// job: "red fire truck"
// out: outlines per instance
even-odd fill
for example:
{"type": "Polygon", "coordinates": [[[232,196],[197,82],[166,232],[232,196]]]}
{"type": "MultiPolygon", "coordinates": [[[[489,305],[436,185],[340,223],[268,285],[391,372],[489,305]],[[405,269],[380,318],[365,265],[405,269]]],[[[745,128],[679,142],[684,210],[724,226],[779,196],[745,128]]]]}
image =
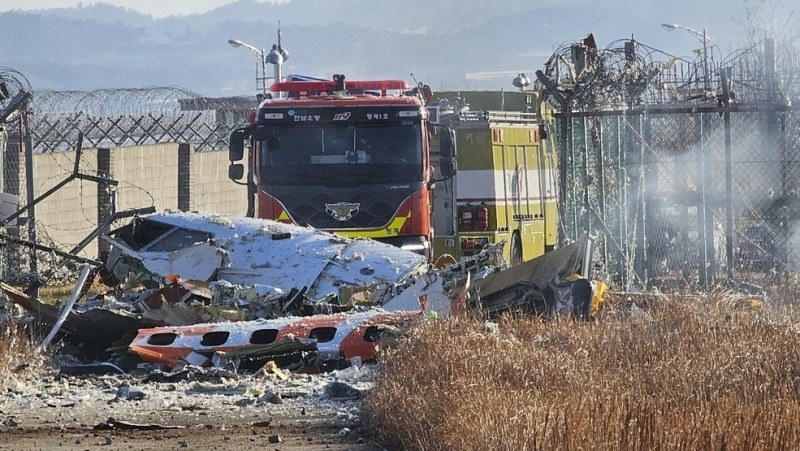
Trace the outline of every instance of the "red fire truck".
{"type": "MultiPolygon", "coordinates": [[[[245,177],[245,164],[237,163],[246,157],[248,171],[246,178],[251,200],[248,215],[335,232],[344,236],[373,238],[430,256],[433,234],[431,220],[433,177],[429,136],[431,126],[425,104],[431,99],[431,90],[422,84],[413,88],[400,80],[350,81],[343,75],[335,75],[331,81],[291,81],[274,83],[271,88],[274,98],[263,100],[247,127],[234,131],[231,136],[229,177],[236,181],[245,177]]],[[[452,176],[455,171],[453,137],[447,129],[438,130],[441,159],[437,164],[443,174],[452,176]]]]}

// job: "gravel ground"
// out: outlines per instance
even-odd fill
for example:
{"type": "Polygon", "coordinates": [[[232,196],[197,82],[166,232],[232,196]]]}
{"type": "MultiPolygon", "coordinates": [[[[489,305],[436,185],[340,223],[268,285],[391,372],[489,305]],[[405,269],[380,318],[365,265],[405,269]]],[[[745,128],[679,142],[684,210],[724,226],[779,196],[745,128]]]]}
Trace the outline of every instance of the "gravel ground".
{"type": "Polygon", "coordinates": [[[177,449],[360,450],[381,450],[361,427],[360,410],[362,397],[371,387],[376,370],[373,365],[321,374],[289,374],[285,381],[274,374],[238,375],[223,371],[188,368],[181,372],[164,373],[147,368],[132,375],[49,376],[37,381],[17,382],[0,396],[0,449],[18,450],[37,449],[45,450],[130,449],[136,450],[177,449]]]}

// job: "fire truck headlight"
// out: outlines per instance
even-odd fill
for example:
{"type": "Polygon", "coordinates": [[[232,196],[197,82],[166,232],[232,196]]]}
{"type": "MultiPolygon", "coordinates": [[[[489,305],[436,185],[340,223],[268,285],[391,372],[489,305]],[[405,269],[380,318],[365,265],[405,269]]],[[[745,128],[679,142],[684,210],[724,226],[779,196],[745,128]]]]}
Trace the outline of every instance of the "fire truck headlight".
{"type": "Polygon", "coordinates": [[[399,247],[404,250],[410,251],[428,257],[430,252],[430,243],[424,236],[406,236],[404,237],[396,237],[382,241],[387,243],[399,247]]]}

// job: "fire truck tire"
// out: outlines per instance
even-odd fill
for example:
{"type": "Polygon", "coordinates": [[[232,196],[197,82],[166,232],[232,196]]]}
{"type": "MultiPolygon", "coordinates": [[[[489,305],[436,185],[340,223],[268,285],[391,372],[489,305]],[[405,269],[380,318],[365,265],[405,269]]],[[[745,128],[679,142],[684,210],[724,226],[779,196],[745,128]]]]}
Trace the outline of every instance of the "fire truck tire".
{"type": "Polygon", "coordinates": [[[510,266],[516,266],[522,263],[522,250],[521,241],[517,232],[514,232],[512,236],[511,245],[511,253],[509,262],[510,266]]]}

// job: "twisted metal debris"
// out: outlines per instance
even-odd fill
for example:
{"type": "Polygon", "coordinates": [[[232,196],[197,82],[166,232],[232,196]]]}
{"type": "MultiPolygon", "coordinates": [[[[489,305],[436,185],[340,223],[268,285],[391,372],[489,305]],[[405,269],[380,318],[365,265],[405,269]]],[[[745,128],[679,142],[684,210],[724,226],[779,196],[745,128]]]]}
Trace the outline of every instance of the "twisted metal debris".
{"type": "Polygon", "coordinates": [[[713,46],[705,62],[702,53],[694,59],[675,56],[632,39],[615,41],[603,49],[596,47],[593,37],[589,36],[583,40],[568,42],[559,47],[545,64],[544,75],[569,103],[572,109],[583,111],[644,105],[672,104],[688,101],[718,101],[726,79],[736,101],[743,102],[774,101],[775,92],[785,99],[797,97],[800,93],[798,73],[793,69],[800,65],[800,55],[796,49],[788,45],[780,45],[775,48],[775,70],[767,73],[762,50],[770,40],[763,40],[724,58],[715,59],[713,46]]]}

